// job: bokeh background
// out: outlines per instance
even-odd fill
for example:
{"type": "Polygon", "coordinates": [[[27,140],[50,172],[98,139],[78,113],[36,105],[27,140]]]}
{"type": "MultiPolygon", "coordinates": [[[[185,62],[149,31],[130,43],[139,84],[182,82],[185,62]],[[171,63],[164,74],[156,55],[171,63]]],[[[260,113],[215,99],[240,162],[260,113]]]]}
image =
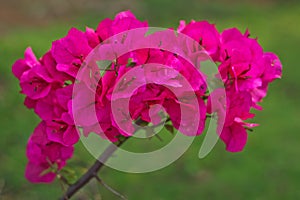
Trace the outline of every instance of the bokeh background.
{"type": "MultiPolygon", "coordinates": [[[[149,21],[150,26],[163,27],[176,27],[180,19],[208,20],[216,25],[219,30],[232,27],[237,27],[244,31],[248,27],[253,38],[257,36],[265,51],[272,51],[278,54],[284,66],[282,80],[275,81],[271,86],[268,95],[262,104],[264,108],[263,112],[258,112],[255,121],[261,125],[249,134],[249,141],[244,151],[240,153],[229,153],[224,150],[224,144],[220,141],[211,153],[205,159],[199,159],[197,155],[203,137],[199,137],[188,151],[177,161],[171,165],[161,170],[146,174],[128,174],[106,168],[101,172],[101,176],[106,183],[127,196],[129,200],[159,200],[170,199],[175,200],[196,199],[243,199],[247,200],[280,199],[300,199],[300,121],[300,69],[299,65],[300,53],[300,1],[276,0],[253,0],[245,1],[223,0],[186,0],[182,1],[168,0],[43,0],[0,0],[0,148],[0,187],[4,186],[0,193],[0,199],[23,199],[27,200],[44,199],[56,199],[63,193],[58,180],[52,184],[33,185],[24,179],[24,169],[27,161],[25,155],[26,142],[33,129],[38,123],[38,119],[33,112],[26,109],[23,105],[24,96],[18,93],[20,89],[17,80],[11,75],[11,66],[15,60],[23,56],[23,52],[27,46],[31,46],[36,54],[40,56],[50,48],[51,42],[64,36],[72,26],[84,30],[85,26],[96,28],[99,21],[107,17],[113,18],[117,12],[130,9],[136,14],[139,19],[149,21]]],[[[100,185],[91,184],[73,199],[119,199],[100,185]]],[[[69,164],[77,166],[76,173],[82,173],[94,160],[79,143],[76,148],[75,156],[69,164]]]]}

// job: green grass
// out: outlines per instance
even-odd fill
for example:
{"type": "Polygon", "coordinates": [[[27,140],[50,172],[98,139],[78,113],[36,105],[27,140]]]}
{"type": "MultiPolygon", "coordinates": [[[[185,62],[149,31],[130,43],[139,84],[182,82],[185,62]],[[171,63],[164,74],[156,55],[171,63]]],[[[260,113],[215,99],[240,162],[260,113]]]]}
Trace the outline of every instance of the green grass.
{"type": "MultiPolygon", "coordinates": [[[[300,199],[300,162],[298,158],[300,151],[300,123],[299,104],[300,84],[299,77],[300,69],[298,65],[299,59],[300,29],[300,6],[296,3],[290,5],[280,4],[243,4],[207,3],[198,3],[194,0],[177,4],[170,0],[163,1],[153,0],[143,3],[143,10],[136,11],[141,19],[149,19],[151,26],[177,26],[178,19],[207,19],[216,24],[219,30],[235,26],[243,30],[248,28],[254,37],[258,36],[260,42],[266,51],[276,52],[282,60],[284,67],[282,80],[278,80],[271,86],[267,97],[262,104],[264,108],[263,112],[258,112],[255,121],[261,125],[249,134],[249,142],[243,152],[234,154],[226,152],[221,141],[206,158],[200,160],[197,156],[203,137],[198,138],[184,156],[171,165],[161,170],[146,174],[129,174],[120,172],[107,168],[102,171],[102,178],[110,185],[133,200],[146,199],[144,200],[163,199],[181,200],[186,199],[250,199],[300,199]]],[[[53,23],[42,29],[34,28],[27,30],[20,28],[16,28],[6,35],[0,38],[0,112],[1,137],[0,144],[1,148],[0,159],[0,179],[5,180],[4,199],[56,199],[62,192],[58,183],[37,185],[28,183],[23,176],[26,163],[25,150],[27,139],[38,122],[38,118],[23,106],[23,96],[18,93],[19,89],[17,80],[11,75],[11,66],[14,61],[23,55],[24,48],[31,45],[38,57],[49,49],[52,41],[65,35],[73,22],[77,28],[84,29],[83,24],[93,27],[104,17],[100,14],[90,14],[83,17],[76,18],[66,26],[63,22],[53,23]]],[[[79,143],[72,163],[80,167],[81,172],[92,162],[92,158],[79,143]]],[[[118,199],[109,192],[101,187],[91,186],[80,196],[92,195],[100,192],[103,199],[118,199]]]]}

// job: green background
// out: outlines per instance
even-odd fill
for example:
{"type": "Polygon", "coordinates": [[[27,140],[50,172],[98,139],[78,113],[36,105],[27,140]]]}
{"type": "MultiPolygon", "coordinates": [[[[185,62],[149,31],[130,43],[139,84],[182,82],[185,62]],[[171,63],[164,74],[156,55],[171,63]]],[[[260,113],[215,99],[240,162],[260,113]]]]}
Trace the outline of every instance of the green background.
{"type": "MultiPolygon", "coordinates": [[[[20,1],[12,0],[8,2],[1,0],[0,17],[0,98],[0,187],[4,182],[4,189],[0,195],[0,199],[56,199],[63,193],[58,181],[51,184],[34,185],[26,181],[24,177],[24,169],[27,161],[25,155],[26,143],[29,136],[39,121],[33,112],[26,109],[23,105],[24,96],[18,93],[20,89],[17,80],[11,75],[11,66],[15,60],[23,56],[23,52],[27,46],[31,46],[38,57],[49,49],[52,41],[63,37],[72,26],[84,30],[85,26],[96,28],[98,22],[107,17],[113,18],[116,13],[122,10],[130,9],[142,20],[148,20],[150,26],[161,27],[176,27],[180,19],[206,20],[215,24],[220,31],[226,28],[237,27],[244,31],[249,28],[252,37],[257,37],[265,51],[271,51],[278,54],[283,64],[283,78],[271,84],[268,95],[261,104],[264,108],[263,112],[258,112],[254,121],[262,125],[249,134],[249,140],[244,151],[239,153],[230,153],[225,151],[224,144],[219,141],[217,145],[209,155],[203,159],[199,159],[197,155],[203,136],[196,140],[188,151],[177,161],[171,165],[161,170],[146,174],[129,174],[106,168],[99,174],[106,183],[131,199],[159,200],[168,199],[176,200],[197,199],[300,199],[300,131],[299,92],[300,86],[299,70],[300,49],[300,1],[258,1],[239,1],[229,0],[210,1],[188,0],[182,1],[162,0],[134,1],[130,0],[94,1],[77,0],[71,1],[32,1],[28,0],[20,1]]],[[[119,199],[100,185],[94,183],[80,192],[74,199],[119,199]]],[[[70,166],[77,166],[75,170],[80,175],[94,160],[79,143],[76,147],[75,157],[70,161],[70,166]]]]}

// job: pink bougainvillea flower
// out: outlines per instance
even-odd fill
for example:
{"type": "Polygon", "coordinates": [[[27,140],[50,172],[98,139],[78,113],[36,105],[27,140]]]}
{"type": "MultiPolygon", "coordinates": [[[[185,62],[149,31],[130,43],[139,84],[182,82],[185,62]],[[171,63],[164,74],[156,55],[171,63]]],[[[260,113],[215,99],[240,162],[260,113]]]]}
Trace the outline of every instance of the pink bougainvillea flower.
{"type": "Polygon", "coordinates": [[[89,42],[91,42],[91,38],[89,41],[88,39],[84,33],[74,28],[73,28],[68,32],[67,36],[61,39],[54,42],[53,42],[51,50],[53,58],[54,58],[57,63],[57,70],[60,71],[64,72],[68,74],[73,77],[76,77],[78,71],[81,66],[82,63],[85,58],[90,52],[93,48],[89,46],[89,42]]]}
{"type": "Polygon", "coordinates": [[[276,54],[269,52],[265,52],[267,53],[264,53],[263,57],[265,61],[265,70],[262,77],[263,81],[270,82],[278,78],[281,78],[282,74],[282,65],[279,59],[276,54]]]}
{"type": "Polygon", "coordinates": [[[48,73],[46,68],[43,66],[41,64],[36,58],[34,54],[31,49],[32,48],[27,48],[24,55],[24,59],[20,59],[15,62],[12,68],[13,74],[20,80],[20,84],[22,89],[22,93],[26,95],[31,99],[38,99],[44,97],[50,92],[51,88],[51,84],[52,80],[48,73]]]}
{"type": "Polygon", "coordinates": [[[243,150],[245,145],[246,145],[247,139],[248,137],[247,132],[243,126],[239,123],[237,123],[235,122],[229,126],[225,126],[222,131],[220,137],[222,140],[226,145],[226,150],[230,151],[231,152],[238,152],[243,150]]]}
{"type": "Polygon", "coordinates": [[[189,36],[199,43],[209,54],[213,59],[217,59],[218,58],[220,42],[220,36],[217,30],[214,25],[209,23],[206,21],[202,21],[198,22],[194,21],[192,21],[183,28],[183,26],[181,23],[180,32],[182,33],[189,36]]]}
{"type": "Polygon", "coordinates": [[[38,60],[30,47],[26,49],[23,58],[16,61],[12,67],[12,72],[20,83],[21,91],[25,96],[24,104],[38,115],[41,121],[29,139],[26,153],[28,160],[25,175],[30,182],[50,182],[54,180],[57,172],[64,167],[73,154],[74,146],[79,140],[78,128],[82,129],[83,136],[87,136],[92,133],[116,143],[120,137],[131,137],[136,131],[136,123],[141,120],[146,123],[157,125],[161,123],[163,116],[167,116],[174,127],[182,133],[189,136],[200,135],[204,131],[206,119],[210,117],[217,119],[217,133],[226,146],[226,150],[232,152],[238,152],[243,150],[247,142],[248,131],[259,124],[246,122],[256,116],[250,112],[254,109],[262,110],[260,103],[267,94],[269,83],[282,76],[282,65],[276,54],[269,52],[264,52],[257,39],[250,38],[250,34],[248,30],[244,33],[236,28],[227,29],[219,33],[213,24],[203,21],[180,22],[177,33],[172,28],[149,33],[148,23],[139,21],[129,10],[116,15],[114,19],[106,19],[100,22],[96,29],[86,28],[84,32],[72,27],[66,36],[53,42],[51,48],[38,60]],[[219,74],[204,74],[203,65],[206,61],[214,62],[218,68],[219,74]],[[218,79],[220,87],[212,88],[208,81],[211,76],[218,79]]]}
{"type": "Polygon", "coordinates": [[[25,175],[28,180],[32,182],[52,182],[56,175],[55,170],[61,169],[66,163],[65,161],[71,157],[73,153],[73,147],[67,147],[62,145],[58,143],[53,142],[48,139],[46,133],[46,122],[41,122],[37,127],[32,135],[29,140],[27,147],[27,155],[29,162],[27,165],[25,175]]]}
{"type": "Polygon", "coordinates": [[[205,124],[206,112],[206,107],[203,100],[200,98],[191,97],[193,98],[187,99],[186,98],[185,102],[170,99],[169,101],[168,99],[164,102],[164,106],[171,119],[173,126],[185,135],[194,136],[201,134],[203,132],[205,124]],[[198,106],[198,108],[194,108],[195,104],[193,103],[189,103],[189,102],[198,101],[196,105],[198,106]],[[197,130],[196,133],[192,131],[197,130]],[[200,110],[197,113],[196,110],[200,110]]]}
{"type": "Polygon", "coordinates": [[[52,80],[45,72],[42,68],[44,68],[41,66],[35,66],[35,67],[23,73],[21,77],[20,78],[20,85],[22,89],[22,93],[26,94],[29,98],[34,99],[39,99],[47,96],[49,93],[51,89],[52,85],[52,80]]]}
{"type": "Polygon", "coordinates": [[[216,89],[213,93],[213,98],[208,98],[208,113],[216,112],[217,114],[218,123],[217,132],[222,140],[226,145],[226,150],[233,152],[237,152],[243,150],[247,140],[247,132],[244,127],[252,128],[258,124],[253,124],[242,121],[254,117],[254,114],[250,113],[250,110],[252,105],[251,94],[247,92],[241,92],[235,91],[233,88],[224,92],[220,89],[216,89]],[[212,100],[214,106],[212,109],[212,100]]]}
{"type": "Polygon", "coordinates": [[[70,125],[63,121],[48,121],[47,124],[46,130],[48,139],[51,141],[59,143],[66,146],[70,146],[73,145],[78,142],[79,138],[79,135],[75,126],[74,125],[70,125]]]}
{"type": "Polygon", "coordinates": [[[100,40],[97,34],[94,29],[87,27],[86,30],[86,32],[84,33],[88,42],[88,43],[91,48],[95,48],[98,44],[99,46],[100,40]]]}
{"type": "Polygon", "coordinates": [[[42,119],[47,121],[48,120],[54,120],[52,119],[58,120],[62,119],[67,122],[69,123],[67,124],[73,125],[74,123],[71,118],[71,116],[67,116],[69,108],[68,107],[69,102],[71,102],[72,96],[73,85],[69,85],[50,92],[48,96],[36,102],[35,105],[34,110],[37,115],[42,119]]]}
{"type": "Polygon", "coordinates": [[[147,22],[142,22],[136,19],[136,17],[129,11],[125,11],[118,14],[117,14],[114,20],[108,19],[106,19],[99,23],[98,27],[97,27],[96,31],[102,41],[103,41],[107,39],[112,36],[125,31],[128,30],[145,27],[149,26],[147,22]]]}
{"type": "Polygon", "coordinates": [[[40,64],[37,59],[32,50],[29,46],[25,51],[24,55],[24,59],[20,59],[15,62],[12,67],[12,71],[15,76],[19,79],[20,79],[24,72],[25,72],[30,69],[31,69],[35,66],[40,64]]]}
{"type": "Polygon", "coordinates": [[[63,72],[58,71],[57,68],[57,63],[55,59],[53,57],[51,51],[50,51],[43,55],[43,56],[40,60],[40,62],[44,67],[47,71],[49,75],[52,79],[54,81],[60,84],[61,85],[63,85],[65,81],[70,80],[72,77],[67,74],[63,72]]]}
{"type": "MultiPolygon", "coordinates": [[[[226,73],[230,73],[231,77],[254,77],[252,76],[259,77],[263,73],[264,69],[264,65],[260,62],[263,54],[262,48],[259,45],[256,40],[246,37],[241,35],[241,36],[236,38],[232,38],[232,40],[226,40],[222,41],[221,50],[221,59],[223,62],[220,68],[223,78],[226,73]],[[224,72],[223,70],[229,70],[224,72]]],[[[223,32],[222,36],[227,34],[227,32],[233,32],[230,29],[223,32]]]]}

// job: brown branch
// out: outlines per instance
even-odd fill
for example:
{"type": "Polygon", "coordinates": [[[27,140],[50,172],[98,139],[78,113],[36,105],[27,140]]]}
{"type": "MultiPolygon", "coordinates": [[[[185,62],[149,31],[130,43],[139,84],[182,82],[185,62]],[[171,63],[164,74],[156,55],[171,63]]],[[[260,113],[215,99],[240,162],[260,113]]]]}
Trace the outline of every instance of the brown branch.
{"type": "Polygon", "coordinates": [[[102,154],[89,169],[83,176],[81,176],[79,180],[75,183],[69,186],[68,190],[65,193],[60,199],[61,200],[68,200],[77,192],[84,186],[93,178],[95,178],[95,176],[104,165],[104,164],[112,155],[118,148],[120,146],[129,138],[125,138],[122,140],[118,142],[120,143],[116,144],[112,144],[108,146],[102,154]]]}
{"type": "MultiPolygon", "coordinates": [[[[89,169],[86,173],[81,176],[75,184],[69,185],[69,187],[65,193],[60,199],[61,200],[68,200],[77,192],[88,183],[92,178],[96,178],[97,181],[103,184],[103,182],[99,178],[97,174],[104,165],[104,164],[112,155],[128,138],[120,138],[118,143],[109,145],[101,155],[89,169]]],[[[170,119],[171,118],[165,119],[167,120],[156,125],[157,126],[162,125],[167,122],[171,120],[170,119]]],[[[140,119],[135,122],[135,123],[139,125],[143,124],[144,122],[140,119]]],[[[124,198],[126,198],[121,195],[119,195],[120,197],[124,198]]]]}

